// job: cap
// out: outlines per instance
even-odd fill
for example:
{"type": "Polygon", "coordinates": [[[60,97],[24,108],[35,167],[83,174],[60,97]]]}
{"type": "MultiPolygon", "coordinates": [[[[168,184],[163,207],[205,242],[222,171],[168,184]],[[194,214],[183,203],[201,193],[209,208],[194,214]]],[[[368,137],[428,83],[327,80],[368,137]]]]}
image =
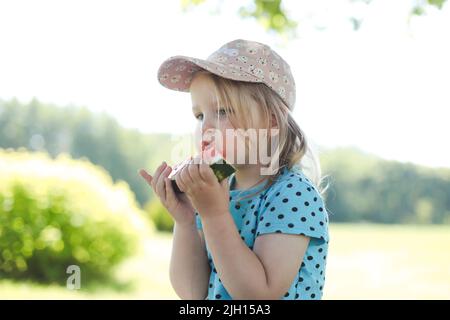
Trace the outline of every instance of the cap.
{"type": "Polygon", "coordinates": [[[239,39],[227,43],[214,52],[205,60],[192,57],[178,55],[169,58],[162,63],[158,71],[158,79],[161,84],[167,88],[174,90],[188,92],[192,80],[195,73],[200,70],[206,70],[221,77],[233,80],[257,83],[263,83],[273,90],[285,103],[291,111],[294,109],[296,94],[295,89],[295,82],[291,72],[290,66],[272,49],[267,45],[257,42],[239,39]]]}

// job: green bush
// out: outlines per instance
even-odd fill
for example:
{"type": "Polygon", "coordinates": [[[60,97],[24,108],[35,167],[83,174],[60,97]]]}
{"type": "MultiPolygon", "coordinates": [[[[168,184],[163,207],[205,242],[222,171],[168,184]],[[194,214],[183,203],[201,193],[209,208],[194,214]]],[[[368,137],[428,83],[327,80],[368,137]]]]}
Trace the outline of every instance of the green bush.
{"type": "Polygon", "coordinates": [[[28,153],[24,151],[15,152],[10,150],[0,150],[0,278],[27,279],[47,283],[53,282],[64,284],[69,275],[66,272],[68,266],[75,265],[80,267],[83,284],[109,279],[115,266],[135,251],[144,232],[149,230],[141,211],[137,208],[134,197],[127,184],[121,181],[114,184],[106,171],[93,165],[86,160],[74,160],[66,155],[59,156],[56,160],[51,160],[45,153],[28,153]]]}
{"type": "Polygon", "coordinates": [[[153,200],[149,201],[145,207],[145,211],[149,214],[151,220],[156,229],[160,231],[171,232],[173,231],[174,221],[172,217],[165,208],[160,201],[160,200],[155,197],[154,196],[153,200]]]}

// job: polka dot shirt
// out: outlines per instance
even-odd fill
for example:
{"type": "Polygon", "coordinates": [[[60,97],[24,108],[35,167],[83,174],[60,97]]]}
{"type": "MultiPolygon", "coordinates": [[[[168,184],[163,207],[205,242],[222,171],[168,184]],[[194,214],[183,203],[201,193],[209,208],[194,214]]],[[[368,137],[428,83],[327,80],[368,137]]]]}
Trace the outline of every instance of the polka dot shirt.
{"type": "MultiPolygon", "coordinates": [[[[285,300],[314,300],[321,299],[325,280],[325,272],[329,238],[328,233],[328,215],[325,208],[324,202],[316,188],[297,166],[290,169],[284,167],[278,179],[272,186],[263,191],[266,181],[250,189],[240,190],[233,189],[236,177],[233,173],[228,180],[230,188],[230,212],[243,240],[249,248],[253,249],[255,240],[259,235],[273,233],[299,234],[309,237],[310,241],[299,270],[289,289],[280,299],[285,300]],[[252,194],[258,191],[262,191],[249,198],[239,201],[241,197],[252,194]]],[[[232,299],[220,280],[207,244],[206,245],[208,258],[211,269],[207,299],[212,300],[228,300],[232,299]]],[[[197,228],[202,230],[201,217],[196,212],[196,220],[197,228]]]]}

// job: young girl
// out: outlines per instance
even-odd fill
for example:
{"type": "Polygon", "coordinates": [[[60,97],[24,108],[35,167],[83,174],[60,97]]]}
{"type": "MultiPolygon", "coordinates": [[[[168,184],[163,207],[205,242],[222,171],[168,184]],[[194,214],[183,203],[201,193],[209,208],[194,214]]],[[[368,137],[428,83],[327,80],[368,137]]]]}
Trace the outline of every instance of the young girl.
{"type": "MultiPolygon", "coordinates": [[[[158,78],[161,84],[170,89],[190,92],[195,117],[201,134],[213,130],[222,134],[224,159],[237,170],[228,178],[219,183],[210,167],[204,163],[192,163],[184,167],[176,176],[176,182],[183,194],[175,193],[168,177],[172,169],[164,161],[152,176],[142,169],[141,174],[151,186],[175,221],[170,271],[170,280],[175,291],[183,299],[321,299],[323,291],[328,244],[328,216],[320,187],[320,167],[305,138],[304,134],[292,117],[295,100],[295,83],[288,64],[267,45],[245,40],[235,40],[223,46],[206,60],[177,56],[168,59],[159,67],[158,78]],[[269,166],[260,160],[250,163],[248,153],[243,164],[229,157],[230,142],[225,132],[235,129],[249,130],[277,129],[276,140],[267,134],[259,135],[256,140],[250,137],[251,143],[261,144],[277,142],[276,153],[271,148],[269,166]],[[304,161],[308,153],[312,155],[312,174],[306,177],[304,161]]],[[[202,146],[209,146],[213,142],[202,136],[202,146]]],[[[245,143],[245,150],[249,151],[249,144],[245,143]]]]}

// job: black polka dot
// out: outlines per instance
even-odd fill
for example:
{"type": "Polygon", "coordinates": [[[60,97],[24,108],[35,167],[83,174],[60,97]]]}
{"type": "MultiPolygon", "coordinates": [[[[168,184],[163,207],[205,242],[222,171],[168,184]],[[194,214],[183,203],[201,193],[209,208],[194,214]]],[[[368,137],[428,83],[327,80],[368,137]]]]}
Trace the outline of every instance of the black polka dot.
{"type": "Polygon", "coordinates": [[[253,204],[251,207],[251,209],[254,209],[255,205],[253,204]]]}
{"type": "Polygon", "coordinates": [[[280,194],[280,192],[278,192],[277,191],[276,196],[279,196],[280,194]]]}
{"type": "Polygon", "coordinates": [[[301,192],[297,191],[299,192],[296,192],[297,197],[298,196],[301,196],[301,192]]]}
{"type": "Polygon", "coordinates": [[[290,177],[294,177],[294,174],[291,174],[290,177]]]}
{"type": "Polygon", "coordinates": [[[283,214],[279,214],[278,217],[278,219],[283,219],[284,217],[284,215],[283,214]]]}
{"type": "Polygon", "coordinates": [[[245,239],[242,235],[241,238],[244,242],[245,240],[245,239]]]}
{"type": "Polygon", "coordinates": [[[306,263],[302,262],[301,267],[305,267],[305,264],[306,263]]]}
{"type": "Polygon", "coordinates": [[[282,201],[283,203],[287,203],[288,201],[287,197],[286,199],[285,197],[282,201]]]}
{"type": "Polygon", "coordinates": [[[299,277],[299,282],[303,282],[304,279],[301,277],[299,277]]]}
{"type": "Polygon", "coordinates": [[[247,204],[248,202],[250,204],[252,201],[253,200],[248,200],[247,204]]]}
{"type": "Polygon", "coordinates": [[[323,209],[322,207],[321,207],[319,207],[319,211],[321,211],[322,213],[323,209]]]}
{"type": "Polygon", "coordinates": [[[235,207],[236,209],[240,209],[240,205],[235,205],[235,207]]]}
{"type": "Polygon", "coordinates": [[[284,296],[284,297],[288,297],[289,296],[289,292],[286,292],[284,296]]]}
{"type": "Polygon", "coordinates": [[[319,248],[318,251],[319,253],[323,252],[323,248],[319,248]]]}
{"type": "Polygon", "coordinates": [[[315,231],[315,228],[314,227],[310,227],[310,231],[315,231]]]}
{"type": "Polygon", "coordinates": [[[275,209],[275,207],[271,207],[270,211],[273,212],[275,209]]]}
{"type": "Polygon", "coordinates": [[[210,288],[214,287],[213,286],[210,282],[209,287],[210,288]]]}
{"type": "Polygon", "coordinates": [[[316,264],[315,267],[318,269],[320,266],[320,264],[316,264]]]}
{"type": "Polygon", "coordinates": [[[245,212],[242,216],[243,219],[245,216],[245,212]]]}
{"type": "Polygon", "coordinates": [[[302,178],[299,178],[299,181],[302,182],[303,181],[302,178]]]}
{"type": "Polygon", "coordinates": [[[219,295],[218,293],[215,297],[216,299],[220,299],[221,297],[220,293],[219,295]]]}
{"type": "Polygon", "coordinates": [[[276,230],[276,233],[281,233],[281,230],[276,230]]]}
{"type": "Polygon", "coordinates": [[[294,224],[293,223],[289,223],[288,226],[289,228],[293,228],[294,226],[294,224]]]}
{"type": "Polygon", "coordinates": [[[269,227],[271,225],[268,221],[265,225],[267,227],[269,227]]]}
{"type": "Polygon", "coordinates": [[[305,206],[309,206],[309,202],[305,201],[307,202],[304,202],[305,206]]]}
{"type": "Polygon", "coordinates": [[[315,216],[315,212],[311,212],[311,216],[315,217],[313,216],[315,216]]]}
{"type": "Polygon", "coordinates": [[[321,220],[319,223],[322,227],[324,224],[321,220]]]}
{"type": "Polygon", "coordinates": [[[306,291],[309,291],[310,289],[309,285],[308,287],[305,288],[306,291]]]}
{"type": "Polygon", "coordinates": [[[260,219],[261,222],[264,218],[264,216],[261,216],[260,219]]]}
{"type": "Polygon", "coordinates": [[[311,191],[311,188],[309,187],[308,186],[307,191],[311,191]]]}
{"type": "Polygon", "coordinates": [[[305,222],[306,220],[305,216],[304,218],[303,216],[301,219],[302,222],[305,222]]]}
{"type": "Polygon", "coordinates": [[[258,231],[256,235],[259,236],[260,232],[258,231]]]}
{"type": "Polygon", "coordinates": [[[267,202],[265,205],[266,209],[270,204],[270,202],[267,202]]]}
{"type": "Polygon", "coordinates": [[[299,295],[300,294],[296,293],[295,298],[296,299],[298,299],[299,295]]]}
{"type": "Polygon", "coordinates": [[[323,287],[321,285],[319,289],[322,291],[323,287]]]}
{"type": "Polygon", "coordinates": [[[298,208],[296,207],[292,207],[292,209],[290,209],[294,212],[297,212],[298,210],[298,208]]]}
{"type": "Polygon", "coordinates": [[[311,298],[315,298],[315,294],[311,294],[311,298]]]}
{"type": "Polygon", "coordinates": [[[246,224],[247,226],[250,222],[248,219],[246,222],[246,224]]]}
{"type": "Polygon", "coordinates": [[[287,186],[289,188],[291,188],[293,186],[290,182],[287,186]]]}
{"type": "Polygon", "coordinates": [[[231,195],[229,198],[230,202],[232,199],[231,195]]]}
{"type": "Polygon", "coordinates": [[[313,258],[312,256],[308,256],[307,258],[310,262],[313,258]]]}
{"type": "Polygon", "coordinates": [[[258,212],[259,211],[254,211],[253,215],[254,213],[254,216],[257,216],[258,212]]]}
{"type": "Polygon", "coordinates": [[[217,273],[217,270],[214,268],[213,267],[213,272],[216,273],[217,273]]]}
{"type": "Polygon", "coordinates": [[[255,234],[253,233],[255,233],[255,229],[253,229],[255,228],[251,229],[251,233],[255,234]]]}
{"type": "Polygon", "coordinates": [[[317,201],[317,197],[314,197],[313,201],[314,200],[315,203],[317,201]]]}

